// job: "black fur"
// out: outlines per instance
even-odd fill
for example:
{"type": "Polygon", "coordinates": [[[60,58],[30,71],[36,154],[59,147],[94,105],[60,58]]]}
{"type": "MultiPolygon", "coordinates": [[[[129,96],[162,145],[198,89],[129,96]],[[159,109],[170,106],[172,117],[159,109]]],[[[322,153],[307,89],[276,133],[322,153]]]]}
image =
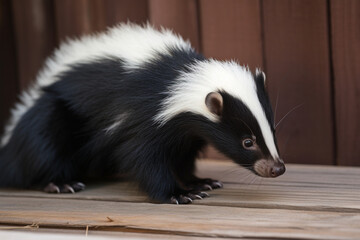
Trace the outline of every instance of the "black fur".
{"type": "MultiPolygon", "coordinates": [[[[194,162],[198,153],[207,142],[214,144],[220,151],[247,168],[262,156],[242,148],[242,138],[251,137],[253,131],[258,137],[257,142],[265,155],[269,155],[259,127],[254,117],[241,101],[234,98],[225,92],[221,92],[224,101],[220,124],[213,122],[202,116],[187,112],[180,114],[161,127],[152,120],[159,110],[160,103],[168,96],[167,88],[174,83],[180,71],[189,71],[188,66],[196,60],[203,61],[204,57],[194,52],[186,52],[173,49],[170,55],[162,55],[135,71],[126,71],[122,59],[102,58],[92,62],[71,66],[71,69],[58,76],[60,80],[44,89],[44,93],[34,106],[28,110],[17,125],[9,142],[0,151],[0,186],[30,187],[43,186],[50,182],[62,184],[77,180],[85,180],[90,177],[110,176],[116,174],[125,173],[135,179],[151,198],[164,202],[190,190],[185,187],[198,180],[194,175],[194,162]],[[114,120],[123,113],[127,114],[122,124],[111,133],[105,129],[112,125],[114,120]]],[[[258,83],[259,96],[264,107],[269,108],[267,97],[263,98],[265,91],[258,83]]],[[[269,119],[272,115],[271,110],[266,110],[269,119]]]]}

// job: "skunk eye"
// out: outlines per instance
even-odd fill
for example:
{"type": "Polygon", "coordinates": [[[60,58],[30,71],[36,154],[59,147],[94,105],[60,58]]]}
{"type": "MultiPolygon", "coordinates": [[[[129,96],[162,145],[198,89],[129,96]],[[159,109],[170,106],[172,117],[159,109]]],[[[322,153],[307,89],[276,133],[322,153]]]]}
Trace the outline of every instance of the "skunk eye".
{"type": "Polygon", "coordinates": [[[244,140],[243,141],[242,143],[244,148],[250,148],[254,145],[254,141],[251,139],[248,138],[244,140]]]}

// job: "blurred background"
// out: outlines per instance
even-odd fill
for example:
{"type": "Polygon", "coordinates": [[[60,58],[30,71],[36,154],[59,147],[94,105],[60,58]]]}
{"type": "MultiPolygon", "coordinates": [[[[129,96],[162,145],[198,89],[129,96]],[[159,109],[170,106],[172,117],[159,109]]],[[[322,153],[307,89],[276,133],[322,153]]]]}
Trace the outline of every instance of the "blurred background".
{"type": "MultiPolygon", "coordinates": [[[[253,70],[257,67],[263,68],[267,76],[267,85],[276,115],[276,123],[292,109],[297,108],[277,127],[277,136],[281,154],[286,162],[297,163],[339,165],[360,165],[360,6],[360,0],[75,0],[0,0],[0,125],[4,126],[18,93],[29,85],[46,59],[65,37],[73,37],[102,30],[117,23],[129,20],[136,23],[143,23],[148,21],[154,25],[170,28],[190,41],[195,48],[206,56],[221,59],[234,59],[243,64],[248,65],[253,70]]],[[[203,157],[225,158],[209,147],[204,153],[203,157]]]]}

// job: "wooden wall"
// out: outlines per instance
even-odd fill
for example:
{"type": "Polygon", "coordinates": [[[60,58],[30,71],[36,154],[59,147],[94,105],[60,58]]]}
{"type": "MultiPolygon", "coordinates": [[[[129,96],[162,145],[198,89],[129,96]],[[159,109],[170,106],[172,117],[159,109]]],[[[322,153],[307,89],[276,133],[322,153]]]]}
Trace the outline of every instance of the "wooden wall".
{"type": "MultiPolygon", "coordinates": [[[[291,108],[298,107],[276,128],[280,150],[286,162],[350,165],[360,165],[360,78],[360,1],[354,0],[178,0],[0,0],[0,122],[2,126],[9,114],[9,109],[16,99],[16,94],[33,80],[44,60],[63,39],[102,30],[119,22],[128,20],[139,23],[148,21],[157,26],[164,26],[172,29],[191,41],[195,48],[206,56],[221,59],[235,59],[253,69],[260,67],[267,73],[267,83],[273,105],[276,110],[276,121],[280,120],[291,108]]],[[[204,154],[208,156],[222,157],[211,149],[204,154]]]]}

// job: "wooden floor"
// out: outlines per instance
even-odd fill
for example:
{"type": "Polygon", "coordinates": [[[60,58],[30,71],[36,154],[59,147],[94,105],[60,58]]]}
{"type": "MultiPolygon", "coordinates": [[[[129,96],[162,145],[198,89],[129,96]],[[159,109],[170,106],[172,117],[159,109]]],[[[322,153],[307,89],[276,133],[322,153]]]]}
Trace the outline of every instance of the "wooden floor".
{"type": "Polygon", "coordinates": [[[134,184],[124,183],[106,183],[88,186],[85,191],[75,194],[47,194],[35,191],[13,190],[0,190],[0,239],[51,239],[84,239],[113,239],[117,238],[138,239],[210,239],[214,238],[229,239],[237,238],[246,239],[360,239],[360,168],[321,166],[287,165],[287,174],[276,179],[261,179],[229,162],[202,160],[199,164],[199,175],[216,178],[224,182],[224,188],[209,192],[211,196],[188,205],[153,204],[148,202],[145,195],[139,192],[134,184]]]}

